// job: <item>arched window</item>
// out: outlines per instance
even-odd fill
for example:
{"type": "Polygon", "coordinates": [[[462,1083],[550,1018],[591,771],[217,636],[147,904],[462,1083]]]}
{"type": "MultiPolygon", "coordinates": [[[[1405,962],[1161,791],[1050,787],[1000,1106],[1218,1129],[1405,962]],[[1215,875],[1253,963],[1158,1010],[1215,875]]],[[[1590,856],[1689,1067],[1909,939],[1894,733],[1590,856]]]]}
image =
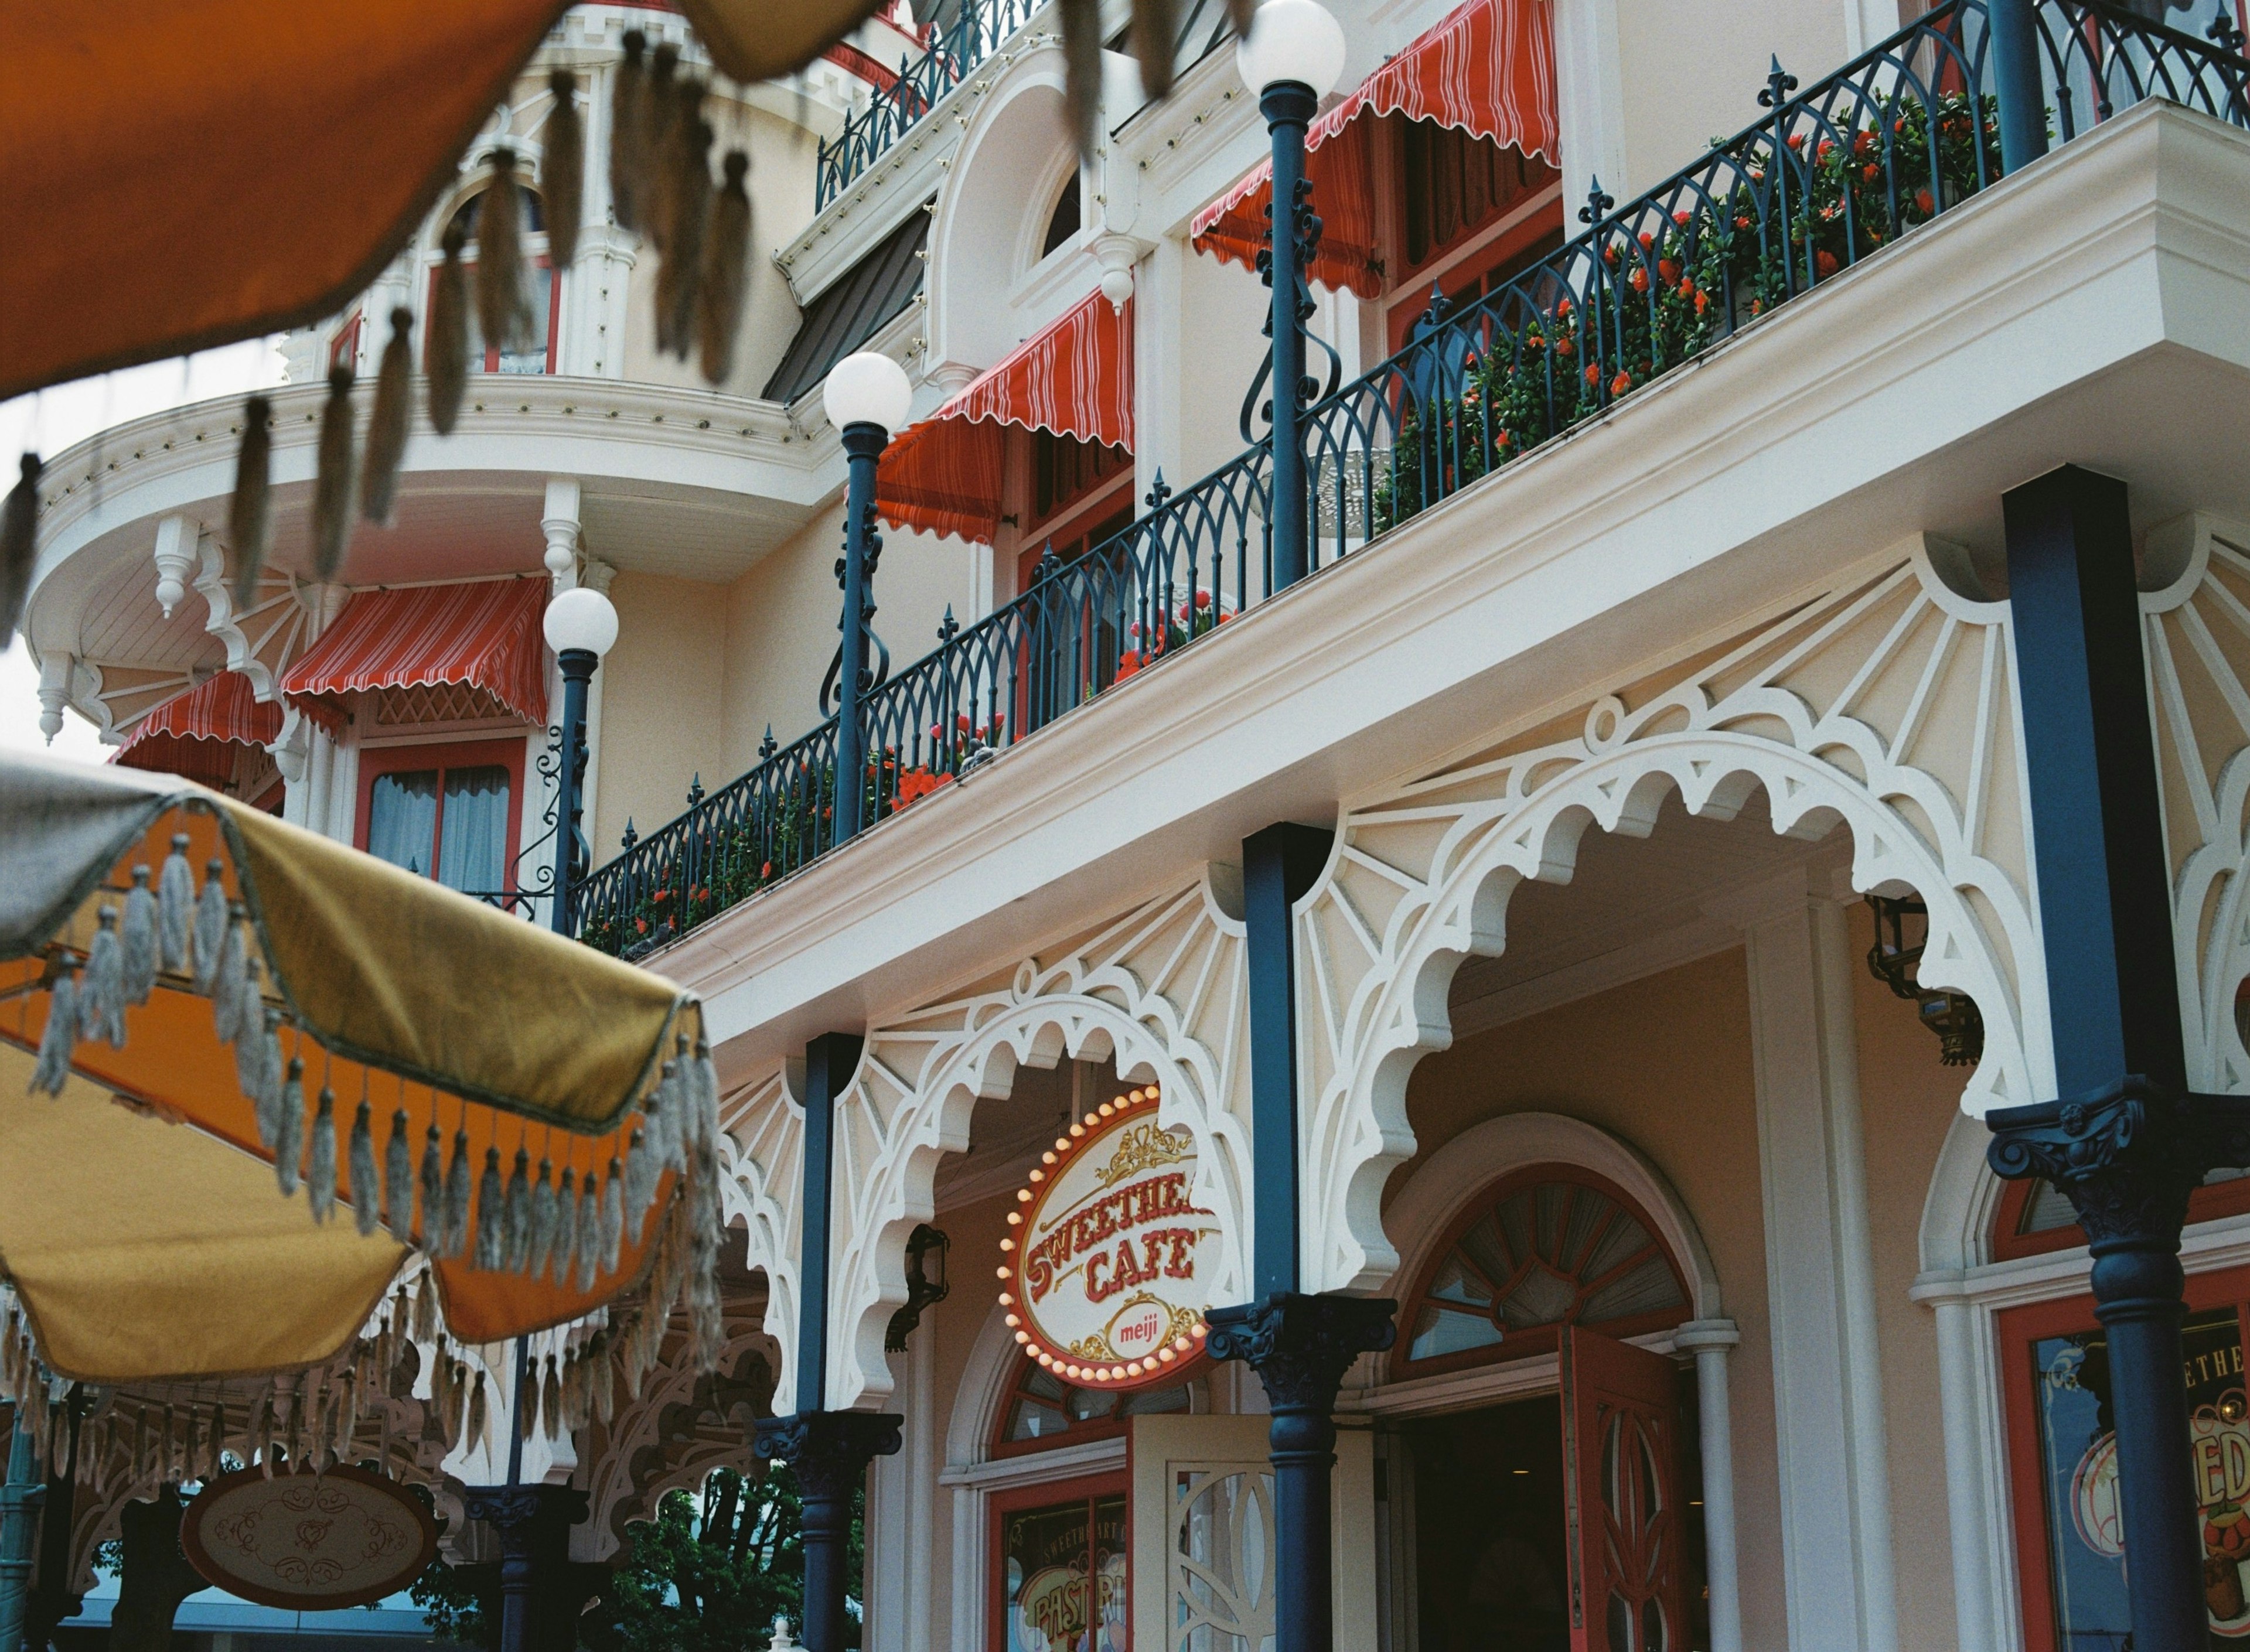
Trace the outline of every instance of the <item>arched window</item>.
{"type": "Polygon", "coordinates": [[[1029,1359],[1021,1359],[1013,1385],[1000,1411],[991,1448],[994,1455],[1016,1455],[1122,1433],[1130,1416],[1191,1410],[1191,1380],[1168,1385],[1120,1391],[1073,1387],[1029,1359]]]}
{"type": "MultiPolygon", "coordinates": [[[[470,371],[539,375],[556,372],[561,272],[554,269],[547,251],[542,201],[535,190],[521,189],[527,293],[532,319],[519,348],[503,349],[482,339],[473,298],[478,230],[484,195],[481,189],[461,203],[452,213],[447,226],[459,225],[464,233],[463,262],[468,268],[472,299],[466,317],[469,338],[470,371]]],[[[432,242],[429,278],[432,293],[442,256],[443,236],[432,242]]]]}
{"type": "Polygon", "coordinates": [[[1078,170],[1073,169],[1052,210],[1043,239],[1040,257],[1045,258],[1066,244],[1078,234],[1081,223],[1080,182],[1078,170]]]}
{"type": "Polygon", "coordinates": [[[1644,1212],[1620,1188],[1590,1172],[1572,1166],[1543,1165],[1512,1173],[1480,1195],[1460,1216],[1405,1304],[1405,1347],[1393,1363],[1394,1375],[1413,1375],[1555,1352],[1563,1325],[1581,1325],[1619,1339],[1670,1328],[1691,1317],[1684,1277],[1644,1212]]]}

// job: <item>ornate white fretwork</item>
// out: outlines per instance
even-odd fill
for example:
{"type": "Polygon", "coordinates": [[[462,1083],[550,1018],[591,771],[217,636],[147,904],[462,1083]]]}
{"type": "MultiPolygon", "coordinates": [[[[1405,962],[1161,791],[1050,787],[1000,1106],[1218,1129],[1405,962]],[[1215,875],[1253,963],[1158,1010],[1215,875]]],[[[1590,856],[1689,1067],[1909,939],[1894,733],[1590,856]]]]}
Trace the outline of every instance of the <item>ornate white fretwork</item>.
{"type": "Polygon", "coordinates": [[[199,543],[200,568],[193,584],[208,605],[206,630],[227,646],[226,668],[248,676],[258,700],[270,702],[277,697],[279,681],[318,632],[320,589],[272,564],[262,569],[248,604],[237,607],[228,556],[217,540],[206,533],[199,543]]]}
{"type": "Polygon", "coordinates": [[[1329,867],[1296,914],[1308,1290],[1373,1290],[1398,1266],[1378,1210],[1385,1180],[1415,1147],[1404,1105],[1407,1076],[1421,1055],[1450,1043],[1446,989],[1463,957],[1501,952],[1509,893],[1522,878],[1567,883],[1586,827],[1646,836],[1671,792],[1694,814],[1729,819],[1763,789],[1777,832],[1814,839],[1842,823],[1853,837],[1852,885],[1861,891],[1918,892],[1931,912],[1921,981],[1968,993],[1984,1012],[1986,1049],[1963,1098],[1968,1112],[2033,1100],[2051,1066],[2044,1020],[2044,978],[2033,916],[2007,605],[1968,600],[1948,588],[1930,560],[1959,554],[1920,539],[1686,660],[1347,811],[1329,867]],[[2035,1027],[2025,1032],[2024,1004],[2038,1005],[2035,1027]]]}
{"type": "Polygon", "coordinates": [[[762,1331],[770,1346],[776,1381],[772,1402],[776,1414],[793,1412],[802,1224],[800,1193],[803,1180],[804,1111],[785,1072],[778,1071],[725,1099],[721,1111],[722,1127],[716,1141],[723,1214],[728,1225],[745,1229],[745,1266],[765,1275],[766,1291],[762,1331]]]}

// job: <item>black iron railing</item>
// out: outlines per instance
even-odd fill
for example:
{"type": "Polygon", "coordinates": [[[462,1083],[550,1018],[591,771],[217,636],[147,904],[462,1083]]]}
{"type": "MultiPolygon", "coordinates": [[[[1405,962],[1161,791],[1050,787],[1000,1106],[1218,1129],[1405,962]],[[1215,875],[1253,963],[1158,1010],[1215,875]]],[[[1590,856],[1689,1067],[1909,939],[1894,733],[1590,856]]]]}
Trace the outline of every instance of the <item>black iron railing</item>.
{"type": "MultiPolygon", "coordinates": [[[[1776,63],[1761,99],[1768,115],[1623,208],[1598,193],[1581,213],[1585,231],[1499,290],[1451,313],[1435,304],[1406,348],[1305,414],[1312,564],[1339,559],[1577,425],[1984,189],[2002,174],[1985,0],[1943,0],[1932,12],[1805,90],[1776,63]]],[[[1070,563],[1046,562],[1029,591],[971,627],[942,631],[939,647],[869,695],[865,820],[879,823],[1142,670],[1206,637],[1271,592],[1268,449],[1255,446],[1181,493],[1152,492],[1147,515],[1070,563]]],[[[581,938],[608,951],[645,951],[797,870],[832,846],[835,725],[830,721],[642,840],[591,876],[578,896],[581,938]]],[[[2250,67],[2231,28],[2200,41],[2095,0],[2039,0],[2033,10],[2049,137],[2067,141],[2143,97],[2161,96],[2250,128],[2250,67]]]]}

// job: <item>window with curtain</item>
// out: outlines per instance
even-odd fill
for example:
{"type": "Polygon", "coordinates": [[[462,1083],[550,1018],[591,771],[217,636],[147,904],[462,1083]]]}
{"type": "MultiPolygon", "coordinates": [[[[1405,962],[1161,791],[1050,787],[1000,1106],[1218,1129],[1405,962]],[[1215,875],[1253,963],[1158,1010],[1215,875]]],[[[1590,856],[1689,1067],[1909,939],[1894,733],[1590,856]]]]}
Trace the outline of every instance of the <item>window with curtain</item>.
{"type": "Polygon", "coordinates": [[[369,792],[364,848],[376,857],[459,890],[492,892],[505,887],[513,776],[506,765],[484,763],[389,771],[374,775],[369,792]]]}

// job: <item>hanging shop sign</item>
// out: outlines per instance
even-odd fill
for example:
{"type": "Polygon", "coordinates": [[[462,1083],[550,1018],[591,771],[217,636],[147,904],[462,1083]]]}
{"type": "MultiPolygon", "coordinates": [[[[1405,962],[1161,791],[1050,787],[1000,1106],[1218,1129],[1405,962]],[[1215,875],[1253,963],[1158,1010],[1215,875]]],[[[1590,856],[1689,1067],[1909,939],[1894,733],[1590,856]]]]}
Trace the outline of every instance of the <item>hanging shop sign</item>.
{"type": "Polygon", "coordinates": [[[1070,1382],[1122,1389],[1174,1379],[1178,1363],[1202,1352],[1209,1282],[1219,1264],[1220,1229],[1193,1197],[1197,1157],[1191,1133],[1159,1126],[1159,1088],[1150,1084],[1102,1105],[1059,1136],[1018,1194],[998,1273],[1007,1323],[1025,1353],[1070,1382]]]}
{"type": "Polygon", "coordinates": [[[246,1469],[214,1480],[190,1503],[183,1518],[180,1545],[196,1570],[215,1586],[249,1601],[289,1610],[323,1610],[368,1605],[407,1587],[425,1569],[437,1552],[438,1528],[432,1514],[403,1484],[353,1466],[338,1464],[321,1472],[282,1473],[269,1478],[260,1468],[246,1469]]]}

